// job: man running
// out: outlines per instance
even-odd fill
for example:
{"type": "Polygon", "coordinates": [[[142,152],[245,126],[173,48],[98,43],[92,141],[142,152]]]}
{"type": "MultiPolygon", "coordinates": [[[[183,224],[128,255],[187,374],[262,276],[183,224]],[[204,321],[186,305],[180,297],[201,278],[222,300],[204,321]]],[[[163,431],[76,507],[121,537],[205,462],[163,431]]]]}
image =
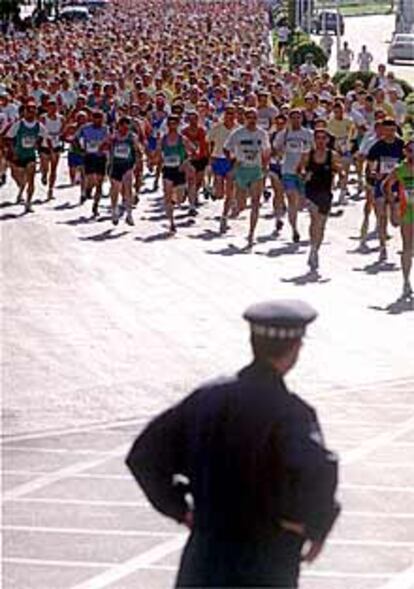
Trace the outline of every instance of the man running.
{"type": "Polygon", "coordinates": [[[302,126],[302,113],[300,109],[295,108],[290,111],[288,128],[278,133],[274,142],[274,147],[276,154],[282,159],[282,179],[283,185],[288,201],[288,217],[292,230],[292,238],[294,243],[300,242],[300,236],[297,225],[298,213],[304,193],[304,186],[303,181],[297,172],[297,169],[303,154],[309,153],[312,145],[313,135],[311,131],[302,126]]]}
{"type": "Polygon", "coordinates": [[[119,211],[118,202],[119,194],[122,193],[123,203],[126,209],[126,223],[131,226],[134,225],[132,213],[132,195],[133,171],[136,161],[138,153],[140,149],[137,136],[130,131],[130,119],[124,116],[119,119],[115,133],[108,139],[109,159],[110,163],[109,170],[109,174],[111,185],[110,191],[112,211],[112,221],[115,226],[119,221],[119,211]]]}
{"type": "Polygon", "coordinates": [[[393,192],[394,183],[399,182],[400,225],[403,250],[402,248],[401,259],[403,279],[403,297],[412,298],[413,292],[410,277],[414,247],[414,138],[406,142],[404,151],[405,155],[405,159],[396,167],[386,179],[384,183],[384,189],[391,204],[394,204],[395,196],[393,192]]]}
{"type": "Polygon", "coordinates": [[[95,218],[99,215],[99,204],[102,193],[102,186],[104,178],[106,174],[107,160],[107,152],[105,146],[105,141],[109,134],[109,128],[104,123],[104,116],[103,112],[99,110],[94,110],[92,116],[92,122],[80,128],[76,136],[75,140],[82,148],[84,153],[85,181],[85,198],[91,198],[93,189],[95,189],[95,193],[93,198],[92,213],[95,218]]]}
{"type": "Polygon", "coordinates": [[[249,195],[251,199],[250,227],[247,239],[249,249],[254,244],[254,235],[259,215],[260,201],[263,190],[265,173],[270,159],[270,144],[268,134],[262,129],[257,126],[258,118],[256,109],[248,108],[245,114],[246,121],[245,125],[233,131],[225,143],[224,148],[225,156],[235,161],[235,182],[240,195],[245,200],[249,195]]]}
{"type": "Polygon", "coordinates": [[[26,187],[25,213],[33,212],[32,204],[32,200],[35,189],[35,176],[37,152],[41,141],[45,141],[50,149],[52,146],[45,127],[37,118],[37,108],[35,102],[27,102],[22,118],[11,126],[7,133],[7,138],[11,140],[13,175],[19,189],[17,202],[22,202],[23,194],[26,187]]]}
{"type": "MultiPolygon", "coordinates": [[[[379,261],[382,262],[387,259],[386,238],[387,240],[387,204],[384,191],[384,181],[394,170],[403,159],[404,155],[404,141],[396,135],[397,127],[393,119],[389,118],[384,120],[382,127],[383,133],[383,138],[372,146],[368,154],[368,164],[371,176],[375,179],[374,196],[374,205],[378,223],[378,228],[380,244],[380,252],[379,261]]],[[[394,185],[390,190],[394,192],[398,191],[398,186],[394,185]]]]}
{"type": "Polygon", "coordinates": [[[220,232],[223,233],[227,230],[227,218],[233,205],[236,214],[238,211],[237,201],[234,200],[234,182],[232,172],[232,161],[225,156],[223,149],[225,142],[237,126],[236,121],[236,111],[234,106],[228,105],[225,110],[224,114],[223,121],[216,124],[209,131],[208,138],[210,145],[210,151],[212,159],[211,163],[214,179],[213,189],[215,198],[221,199],[224,197],[223,209],[220,221],[220,232]]]}

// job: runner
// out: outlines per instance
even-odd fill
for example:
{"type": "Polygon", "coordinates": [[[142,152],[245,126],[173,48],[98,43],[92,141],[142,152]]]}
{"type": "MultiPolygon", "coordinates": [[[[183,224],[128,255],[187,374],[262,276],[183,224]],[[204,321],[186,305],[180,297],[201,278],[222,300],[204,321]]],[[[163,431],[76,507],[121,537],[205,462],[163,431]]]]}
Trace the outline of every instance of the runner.
{"type": "Polygon", "coordinates": [[[92,198],[92,191],[95,190],[93,197],[92,214],[94,218],[99,215],[99,204],[102,193],[102,186],[104,178],[106,174],[107,160],[107,151],[105,147],[105,141],[109,134],[109,130],[107,126],[103,124],[104,118],[103,112],[99,110],[94,110],[92,114],[92,122],[87,124],[80,128],[76,135],[75,139],[76,145],[82,148],[84,155],[85,183],[85,198],[92,198]]]}
{"type": "Polygon", "coordinates": [[[24,190],[26,189],[25,213],[33,212],[32,204],[32,200],[35,189],[36,158],[39,147],[40,141],[44,141],[51,149],[52,145],[45,127],[37,118],[37,110],[35,102],[27,102],[23,112],[22,118],[13,124],[8,131],[6,137],[11,140],[13,176],[19,189],[17,199],[17,203],[22,202],[24,190]]]}
{"type": "Polygon", "coordinates": [[[349,172],[352,161],[351,144],[354,134],[355,128],[352,120],[345,116],[344,104],[338,100],[334,103],[333,113],[328,123],[328,131],[335,139],[335,149],[341,157],[341,162],[343,173],[341,176],[339,202],[341,204],[347,204],[347,189],[349,172]]]}
{"type": "Polygon", "coordinates": [[[284,200],[284,192],[282,178],[281,160],[275,147],[275,141],[278,133],[285,131],[288,119],[285,115],[279,114],[275,119],[273,128],[270,135],[271,155],[269,166],[269,176],[273,193],[273,207],[275,218],[275,230],[274,232],[277,237],[284,225],[283,218],[286,212],[286,206],[284,200]]]}
{"type": "Polygon", "coordinates": [[[412,259],[414,251],[414,139],[410,139],[405,144],[405,159],[391,173],[386,179],[384,183],[384,189],[387,195],[389,202],[393,205],[395,201],[394,186],[397,181],[399,185],[400,225],[403,249],[401,255],[401,260],[403,279],[403,290],[402,297],[412,298],[413,292],[412,286],[410,280],[410,275],[412,267],[412,259]]]}
{"type": "Polygon", "coordinates": [[[75,139],[77,133],[88,121],[88,114],[84,111],[78,111],[74,117],[73,115],[73,120],[69,119],[63,131],[63,138],[65,142],[69,144],[68,157],[69,177],[72,185],[79,183],[81,191],[80,202],[82,205],[86,197],[85,192],[84,154],[83,150],[75,139]]]}
{"type": "Polygon", "coordinates": [[[159,141],[159,148],[162,164],[162,168],[165,210],[169,221],[171,233],[176,233],[176,226],[174,220],[174,205],[182,203],[185,197],[186,181],[186,162],[193,149],[186,138],[182,134],[178,132],[179,117],[173,114],[168,116],[167,123],[167,131],[159,141]]]}
{"type": "Polygon", "coordinates": [[[305,192],[306,198],[309,202],[309,210],[311,219],[309,232],[310,238],[310,252],[308,260],[308,265],[313,272],[319,268],[319,252],[324,236],[327,219],[330,211],[333,195],[332,191],[333,181],[335,174],[344,174],[337,154],[328,147],[329,136],[326,130],[316,129],[314,135],[314,147],[307,153],[303,155],[298,167],[298,171],[305,179],[305,192]]]}
{"type": "Polygon", "coordinates": [[[61,154],[63,150],[63,144],[62,140],[64,119],[58,112],[57,102],[50,98],[47,105],[47,113],[40,117],[40,122],[45,126],[48,136],[48,140],[44,141],[40,148],[40,167],[42,184],[46,186],[48,183],[48,200],[54,199],[53,190],[56,182],[57,172],[57,168],[59,164],[61,154]]]}
{"type": "Polygon", "coordinates": [[[116,126],[116,132],[107,139],[107,145],[109,149],[109,173],[111,188],[110,192],[112,211],[112,221],[114,225],[118,225],[120,213],[118,205],[119,194],[122,193],[123,204],[126,210],[126,223],[131,226],[134,225],[132,213],[132,194],[133,172],[137,157],[140,148],[137,136],[131,132],[131,123],[129,117],[121,117],[116,126]]]}
{"type": "MultiPolygon", "coordinates": [[[[387,259],[386,238],[387,240],[387,204],[384,191],[384,181],[398,165],[402,160],[404,156],[404,142],[396,134],[397,129],[395,121],[390,118],[384,120],[382,125],[383,133],[383,138],[372,146],[367,156],[370,175],[375,179],[374,196],[374,205],[378,223],[378,228],[380,244],[380,252],[379,261],[382,262],[387,259]]],[[[399,185],[394,185],[390,190],[396,192],[399,185]]]]}
{"type": "Polygon", "coordinates": [[[288,217],[292,230],[292,238],[294,243],[300,242],[300,236],[297,225],[298,212],[301,205],[301,200],[304,195],[304,184],[302,179],[296,171],[301,160],[302,155],[310,151],[313,139],[313,135],[311,131],[302,126],[303,119],[301,110],[297,108],[292,108],[289,114],[289,121],[288,128],[278,133],[274,141],[273,145],[275,153],[282,161],[282,177],[283,187],[286,193],[288,204],[288,217]]]}
{"type": "Polygon", "coordinates": [[[238,214],[238,206],[234,194],[234,181],[232,173],[232,161],[225,156],[223,149],[225,142],[233,131],[237,126],[235,118],[236,116],[236,111],[234,106],[228,105],[225,110],[223,120],[212,127],[209,132],[208,139],[210,144],[211,164],[214,180],[213,189],[215,198],[221,199],[224,197],[223,209],[220,221],[220,232],[224,233],[228,227],[227,221],[229,213],[232,208],[235,214],[238,214]]]}
{"type": "Polygon", "coordinates": [[[265,173],[270,159],[270,144],[268,134],[262,129],[257,126],[258,119],[257,110],[250,108],[245,112],[246,124],[232,132],[224,144],[224,152],[227,158],[232,159],[235,163],[235,182],[241,198],[245,201],[249,196],[251,200],[250,227],[247,239],[248,248],[253,247],[255,230],[258,221],[261,195],[263,191],[265,173]]]}
{"type": "Polygon", "coordinates": [[[189,216],[197,216],[198,194],[204,183],[204,174],[209,161],[209,150],[207,138],[207,134],[205,128],[199,125],[199,117],[198,112],[194,111],[187,114],[188,125],[183,129],[182,133],[193,146],[191,158],[189,163],[186,167],[186,176],[189,204],[189,216]]]}

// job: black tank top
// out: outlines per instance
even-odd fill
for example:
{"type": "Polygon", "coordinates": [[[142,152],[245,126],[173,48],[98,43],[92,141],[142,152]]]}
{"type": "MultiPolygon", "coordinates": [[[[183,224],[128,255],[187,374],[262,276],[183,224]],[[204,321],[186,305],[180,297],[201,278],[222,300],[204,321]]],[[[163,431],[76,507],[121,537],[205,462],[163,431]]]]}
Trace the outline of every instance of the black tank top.
{"type": "Polygon", "coordinates": [[[316,162],[314,156],[316,152],[312,149],[310,152],[309,159],[306,169],[311,176],[307,182],[307,189],[311,192],[330,193],[332,190],[333,177],[332,154],[332,150],[328,149],[326,153],[326,160],[322,163],[316,162]]]}

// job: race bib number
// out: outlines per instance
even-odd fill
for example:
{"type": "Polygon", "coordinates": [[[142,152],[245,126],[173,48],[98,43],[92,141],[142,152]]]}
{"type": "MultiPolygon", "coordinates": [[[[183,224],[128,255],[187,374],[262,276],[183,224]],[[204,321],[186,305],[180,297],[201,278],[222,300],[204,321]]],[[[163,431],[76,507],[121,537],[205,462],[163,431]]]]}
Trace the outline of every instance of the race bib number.
{"type": "Polygon", "coordinates": [[[126,144],[119,144],[115,146],[114,153],[114,157],[120,159],[128,159],[130,156],[130,146],[126,144]]]}
{"type": "Polygon", "coordinates": [[[302,141],[298,140],[293,140],[291,139],[287,141],[287,150],[291,153],[298,153],[296,154],[302,153],[302,141]]]}
{"type": "Polygon", "coordinates": [[[385,157],[380,159],[380,174],[390,174],[395,168],[398,163],[398,160],[394,158],[389,158],[385,157]]]}
{"type": "Polygon", "coordinates": [[[252,149],[250,150],[244,150],[242,154],[241,163],[244,165],[249,166],[253,166],[257,165],[257,163],[259,152],[260,151],[252,149]]]}
{"type": "Polygon", "coordinates": [[[181,160],[179,155],[169,155],[164,157],[164,165],[167,167],[179,167],[181,164],[181,160]]]}
{"type": "Polygon", "coordinates": [[[350,150],[349,149],[348,141],[347,137],[340,137],[339,139],[338,137],[336,143],[338,151],[343,154],[344,153],[350,150]]]}
{"type": "Polygon", "coordinates": [[[36,137],[32,136],[26,136],[22,138],[22,147],[25,149],[33,149],[36,145],[36,137]]]}
{"type": "Polygon", "coordinates": [[[408,204],[409,203],[414,205],[414,188],[409,188],[411,189],[405,189],[405,193],[408,204]]]}
{"type": "Polygon", "coordinates": [[[60,135],[58,134],[50,134],[50,139],[53,147],[59,147],[61,143],[60,140],[60,135]]]}
{"type": "Polygon", "coordinates": [[[268,118],[259,118],[258,121],[258,126],[265,130],[269,130],[270,127],[270,123],[268,118]]]}
{"type": "Polygon", "coordinates": [[[99,149],[99,142],[97,141],[89,141],[88,143],[87,141],[86,149],[87,153],[91,154],[95,154],[98,153],[99,149]]]}

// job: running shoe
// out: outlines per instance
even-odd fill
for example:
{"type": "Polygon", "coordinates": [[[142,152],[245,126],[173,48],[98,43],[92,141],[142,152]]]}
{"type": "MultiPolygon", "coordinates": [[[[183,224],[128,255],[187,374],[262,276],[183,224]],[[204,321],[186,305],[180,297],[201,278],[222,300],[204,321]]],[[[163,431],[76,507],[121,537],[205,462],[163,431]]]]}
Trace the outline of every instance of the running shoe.
{"type": "Polygon", "coordinates": [[[408,280],[404,282],[403,291],[403,297],[412,297],[413,293],[413,290],[409,280],[408,280]]]}
{"type": "Polygon", "coordinates": [[[93,217],[99,217],[98,202],[94,202],[92,208],[92,213],[93,217]]]}
{"type": "Polygon", "coordinates": [[[34,211],[30,203],[26,203],[25,206],[25,213],[33,213],[34,211]]]}
{"type": "Polygon", "coordinates": [[[293,233],[293,238],[292,238],[294,243],[299,243],[300,241],[300,235],[298,231],[296,230],[294,230],[293,233]]]}
{"type": "Polygon", "coordinates": [[[118,208],[116,207],[114,207],[112,211],[112,222],[115,226],[118,225],[119,221],[119,215],[118,208]]]}
{"type": "Polygon", "coordinates": [[[220,221],[220,226],[219,230],[221,234],[225,233],[227,231],[228,227],[227,219],[224,217],[222,217],[220,221]]]}
{"type": "Polygon", "coordinates": [[[198,216],[197,215],[198,213],[195,207],[196,206],[191,206],[188,211],[188,215],[192,217],[198,216]]]}
{"type": "Polygon", "coordinates": [[[126,216],[125,222],[130,226],[134,226],[135,225],[133,217],[130,211],[126,216]]]}
{"type": "Polygon", "coordinates": [[[385,247],[381,247],[380,252],[379,258],[379,262],[383,262],[387,260],[387,251],[385,247]]]}
{"type": "Polygon", "coordinates": [[[319,258],[317,250],[313,248],[311,248],[308,260],[308,264],[311,270],[313,271],[319,268],[319,258]]]}

